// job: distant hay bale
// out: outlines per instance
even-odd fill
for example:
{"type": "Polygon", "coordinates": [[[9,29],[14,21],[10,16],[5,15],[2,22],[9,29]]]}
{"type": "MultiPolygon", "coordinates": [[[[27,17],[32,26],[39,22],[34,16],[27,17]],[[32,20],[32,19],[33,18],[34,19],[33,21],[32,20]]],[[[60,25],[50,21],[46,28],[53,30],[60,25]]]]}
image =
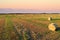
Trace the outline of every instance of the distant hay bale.
{"type": "Polygon", "coordinates": [[[48,25],[49,30],[53,31],[57,31],[56,30],[58,26],[56,25],[58,24],[52,23],[48,25]]]}
{"type": "Polygon", "coordinates": [[[52,20],[52,17],[49,17],[48,19],[49,21],[52,20]]]}

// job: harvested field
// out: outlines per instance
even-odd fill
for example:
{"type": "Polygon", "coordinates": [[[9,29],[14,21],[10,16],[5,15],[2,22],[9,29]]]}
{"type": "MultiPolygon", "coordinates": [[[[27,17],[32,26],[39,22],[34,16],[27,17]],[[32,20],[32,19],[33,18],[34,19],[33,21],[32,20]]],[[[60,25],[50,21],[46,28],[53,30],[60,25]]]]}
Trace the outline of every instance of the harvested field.
{"type": "Polygon", "coordinates": [[[51,31],[48,29],[48,25],[51,23],[55,23],[59,26],[57,27],[60,27],[60,14],[5,14],[1,15],[0,13],[0,40],[60,40],[60,30],[55,31],[51,31]],[[51,15],[52,19],[51,22],[50,20],[49,22],[48,17],[50,17],[51,15]]]}

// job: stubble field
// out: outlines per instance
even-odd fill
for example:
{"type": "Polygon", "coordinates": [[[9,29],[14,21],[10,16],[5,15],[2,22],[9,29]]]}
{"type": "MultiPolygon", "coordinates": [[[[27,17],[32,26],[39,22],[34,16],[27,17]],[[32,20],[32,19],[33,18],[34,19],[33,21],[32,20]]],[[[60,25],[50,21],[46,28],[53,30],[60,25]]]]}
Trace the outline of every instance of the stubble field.
{"type": "Polygon", "coordinates": [[[0,14],[0,40],[60,40],[60,30],[55,31],[51,31],[48,29],[48,25],[51,23],[55,23],[59,26],[57,27],[60,27],[60,14],[0,14]],[[52,20],[50,21],[49,22],[48,17],[52,17],[52,20]]]}

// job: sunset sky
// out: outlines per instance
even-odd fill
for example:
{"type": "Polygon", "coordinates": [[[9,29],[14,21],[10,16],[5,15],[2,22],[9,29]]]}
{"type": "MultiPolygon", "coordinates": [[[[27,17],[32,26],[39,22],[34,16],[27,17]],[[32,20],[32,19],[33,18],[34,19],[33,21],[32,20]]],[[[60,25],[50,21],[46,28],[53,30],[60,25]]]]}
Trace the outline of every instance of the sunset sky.
{"type": "Polygon", "coordinates": [[[6,8],[19,9],[26,9],[39,10],[51,10],[49,11],[54,10],[56,11],[56,10],[60,11],[60,0],[0,0],[0,8],[6,8]]]}

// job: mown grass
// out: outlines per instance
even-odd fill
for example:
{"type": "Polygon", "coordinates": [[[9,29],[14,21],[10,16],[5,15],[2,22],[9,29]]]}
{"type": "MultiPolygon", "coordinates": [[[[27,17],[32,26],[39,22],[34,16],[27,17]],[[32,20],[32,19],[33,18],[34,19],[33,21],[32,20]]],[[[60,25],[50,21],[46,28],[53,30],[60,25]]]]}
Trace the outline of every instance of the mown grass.
{"type": "Polygon", "coordinates": [[[25,19],[26,21],[34,25],[42,27],[47,27],[47,24],[45,24],[38,22],[34,22],[30,19],[29,21],[29,19],[25,19]]]}
{"type": "MultiPolygon", "coordinates": [[[[43,40],[55,40],[56,39],[56,40],[59,40],[60,36],[59,36],[60,35],[60,30],[54,32],[48,30],[48,24],[53,22],[53,23],[56,23],[60,27],[60,14],[22,14],[22,15],[19,14],[19,15],[17,15],[15,14],[15,15],[0,15],[0,20],[3,17],[5,19],[5,22],[4,22],[5,24],[4,24],[4,30],[2,34],[2,38],[1,38],[2,40],[29,40],[27,39],[28,37],[27,35],[29,35],[31,37],[30,40],[33,40],[31,38],[33,38],[35,40],[37,39],[37,37],[43,40]],[[21,25],[20,24],[23,24],[23,26],[25,25],[23,23],[21,23],[22,22],[25,21],[26,23],[29,23],[28,27],[31,27],[29,26],[31,24],[34,25],[32,26],[32,29],[29,29],[30,31],[28,31],[28,30],[24,31],[25,30],[25,28],[27,29],[25,26],[24,29],[22,28],[23,29],[23,32],[22,32],[23,33],[23,36],[21,36],[21,34],[18,33],[17,29],[15,28],[16,26],[13,25],[15,23],[12,21],[13,18],[17,19],[16,24],[18,24],[17,26],[21,27],[21,25]],[[48,19],[48,17],[52,16],[53,19],[51,21],[46,20],[48,19]],[[32,29],[34,29],[33,26],[37,27],[37,30],[40,30],[40,31],[35,32],[36,30],[34,30],[34,31],[32,29]],[[41,37],[37,36],[39,34],[41,37]],[[18,38],[16,38],[17,36],[18,38]],[[38,29],[41,28],[41,29],[38,29]],[[47,29],[47,30],[44,30],[47,29]],[[20,21],[22,21],[20,22],[20,21]],[[12,36],[12,35],[14,35],[12,36]],[[20,23],[20,24],[19,24],[20,23]],[[33,32],[32,31],[33,31],[33,32]],[[44,32],[43,32],[44,31],[44,32]],[[29,34],[30,34],[30,35],[29,34]],[[36,37],[37,36],[37,37],[36,37]],[[49,37],[49,38],[48,38],[49,37]]],[[[26,25],[27,26],[27,25],[26,25]]]]}
{"type": "Polygon", "coordinates": [[[17,37],[17,33],[16,35],[17,32],[15,32],[12,21],[11,22],[11,17],[7,15],[5,15],[4,20],[5,18],[4,24],[5,22],[4,27],[4,31],[3,31],[1,40],[19,40],[15,37],[17,37]]]}

